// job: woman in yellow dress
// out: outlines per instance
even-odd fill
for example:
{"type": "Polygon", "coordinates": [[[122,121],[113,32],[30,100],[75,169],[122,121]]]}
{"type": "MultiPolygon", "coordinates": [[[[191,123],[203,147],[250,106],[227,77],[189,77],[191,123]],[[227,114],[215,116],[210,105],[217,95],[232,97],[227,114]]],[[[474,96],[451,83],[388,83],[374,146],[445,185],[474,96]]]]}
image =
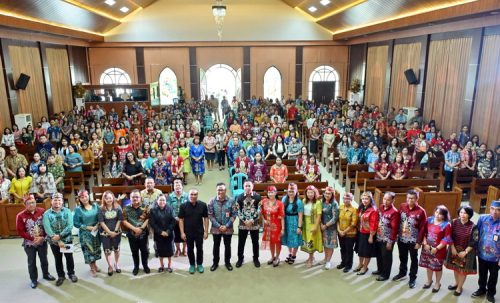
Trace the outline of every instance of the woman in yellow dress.
{"type": "Polygon", "coordinates": [[[316,187],[311,185],[306,188],[304,196],[304,221],[302,233],[303,237],[303,243],[301,250],[309,254],[309,257],[306,263],[306,267],[312,267],[314,262],[314,253],[317,252],[323,253],[323,246],[322,235],[320,225],[322,214],[322,205],[319,193],[316,187]]]}
{"type": "Polygon", "coordinates": [[[178,151],[179,149],[179,155],[183,158],[184,162],[184,166],[183,170],[184,174],[184,178],[183,179],[184,185],[187,185],[187,178],[190,171],[191,173],[191,167],[189,153],[189,147],[187,147],[185,139],[181,139],[179,142],[179,146],[178,151]]]}
{"type": "Polygon", "coordinates": [[[31,187],[32,180],[32,176],[26,176],[26,171],[24,167],[19,167],[16,172],[16,176],[11,182],[11,186],[9,192],[10,193],[14,196],[14,203],[22,203],[23,201],[24,196],[28,194],[31,187]]]}

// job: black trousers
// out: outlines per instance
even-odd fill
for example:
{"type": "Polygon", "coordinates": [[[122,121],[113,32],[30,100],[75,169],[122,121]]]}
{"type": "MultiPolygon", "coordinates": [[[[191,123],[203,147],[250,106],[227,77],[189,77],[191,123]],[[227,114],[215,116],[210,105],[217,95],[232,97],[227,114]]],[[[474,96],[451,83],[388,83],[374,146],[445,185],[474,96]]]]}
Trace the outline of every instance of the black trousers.
{"type": "Polygon", "coordinates": [[[203,263],[203,234],[198,234],[200,235],[187,235],[187,251],[189,262],[191,266],[198,265],[202,265],[203,263]],[[196,246],[196,260],[194,250],[195,244],[196,246]]]}
{"type": "Polygon", "coordinates": [[[418,251],[415,247],[416,243],[404,243],[398,240],[398,249],[400,262],[399,273],[406,275],[408,271],[407,262],[408,264],[408,253],[411,259],[410,272],[409,274],[410,280],[415,280],[417,276],[418,266],[418,251]]]}
{"type": "Polygon", "coordinates": [[[248,234],[250,233],[251,241],[252,239],[253,254],[253,258],[254,260],[258,260],[259,256],[259,230],[245,230],[241,229],[239,230],[238,239],[238,260],[243,260],[244,258],[244,249],[248,234]]]}
{"type": "Polygon", "coordinates": [[[393,259],[392,248],[391,250],[387,250],[387,242],[377,242],[378,247],[379,251],[377,255],[377,271],[379,271],[381,277],[385,278],[389,278],[390,276],[393,259]]]}
{"type": "Polygon", "coordinates": [[[224,150],[221,150],[217,152],[217,162],[219,166],[224,166],[225,164],[225,162],[226,154],[224,150]]]}
{"type": "Polygon", "coordinates": [[[354,245],[356,241],[356,237],[343,237],[339,236],[339,240],[341,255],[341,264],[345,265],[346,268],[352,268],[353,262],[354,245]]]}
{"type": "Polygon", "coordinates": [[[231,255],[231,243],[232,235],[213,234],[213,239],[214,243],[213,250],[213,264],[218,264],[220,259],[220,249],[221,239],[223,239],[224,245],[224,254],[225,264],[229,264],[230,263],[231,255]]]}
{"type": "Polygon", "coordinates": [[[140,253],[140,259],[144,268],[148,268],[148,258],[149,254],[148,243],[148,236],[146,235],[147,236],[142,236],[142,238],[138,238],[131,236],[128,237],[130,249],[131,250],[134,264],[134,268],[139,268],[139,251],[140,253]]]}
{"type": "Polygon", "coordinates": [[[74,264],[73,253],[64,253],[64,254],[60,252],[60,246],[51,244],[50,246],[53,254],[54,255],[55,263],[57,274],[59,278],[64,278],[65,274],[63,264],[63,254],[66,260],[66,267],[68,275],[74,275],[75,273],[74,268],[74,264]]]}
{"type": "Polygon", "coordinates": [[[45,242],[40,246],[25,246],[24,249],[27,256],[28,268],[30,279],[32,281],[37,281],[38,277],[38,270],[36,264],[36,257],[37,252],[40,260],[43,276],[47,276],[49,273],[48,269],[47,250],[47,243],[45,242]]]}
{"type": "Polygon", "coordinates": [[[479,257],[479,278],[478,282],[480,290],[487,291],[488,295],[495,296],[496,292],[496,288],[498,277],[499,266],[497,262],[491,262],[483,260],[479,257]],[[489,277],[487,276],[489,271],[489,277]]]}
{"type": "Polygon", "coordinates": [[[449,191],[453,190],[452,189],[453,181],[453,172],[448,171],[444,171],[445,175],[444,188],[444,190],[449,191]]]}

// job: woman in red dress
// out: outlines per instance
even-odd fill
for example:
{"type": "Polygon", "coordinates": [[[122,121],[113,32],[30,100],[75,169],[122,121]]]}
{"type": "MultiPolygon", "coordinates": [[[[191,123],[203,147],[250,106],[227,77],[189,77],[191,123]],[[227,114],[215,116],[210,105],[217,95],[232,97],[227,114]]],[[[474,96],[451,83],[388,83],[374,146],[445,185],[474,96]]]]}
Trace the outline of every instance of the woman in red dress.
{"type": "Polygon", "coordinates": [[[380,154],[379,158],[375,163],[375,173],[376,171],[375,179],[382,180],[390,179],[389,178],[391,174],[390,165],[388,161],[388,155],[386,151],[382,151],[380,154]]]}
{"type": "Polygon", "coordinates": [[[263,219],[264,230],[261,244],[263,249],[270,249],[272,258],[266,264],[271,265],[276,268],[280,262],[279,256],[281,251],[281,238],[284,234],[284,205],[277,197],[277,190],[275,186],[269,186],[267,189],[267,198],[262,199],[262,206],[261,211],[263,219]]]}
{"type": "Polygon", "coordinates": [[[172,175],[173,179],[183,179],[184,166],[184,162],[183,158],[179,155],[179,151],[177,147],[172,148],[172,154],[167,157],[167,162],[169,162],[171,166],[172,175]]]}
{"type": "Polygon", "coordinates": [[[119,157],[120,162],[124,163],[126,159],[126,155],[128,152],[132,152],[133,154],[133,151],[132,147],[128,144],[128,140],[124,137],[120,137],[117,146],[115,146],[115,152],[119,157]]]}
{"type": "Polygon", "coordinates": [[[451,226],[449,222],[449,213],[447,208],[443,204],[436,207],[434,215],[428,218],[426,232],[422,245],[422,253],[421,251],[419,266],[426,268],[427,272],[427,282],[422,288],[427,289],[431,287],[433,282],[432,279],[434,272],[436,277],[436,282],[432,291],[434,293],[439,292],[441,285],[442,269],[444,261],[446,257],[447,249],[447,245],[454,243],[451,237],[452,233],[451,226]]]}
{"type": "Polygon", "coordinates": [[[242,147],[239,152],[239,156],[235,159],[234,165],[235,169],[235,173],[241,173],[248,174],[248,171],[250,166],[251,160],[246,154],[245,150],[242,147]]]}
{"type": "Polygon", "coordinates": [[[403,157],[401,153],[397,153],[394,163],[392,163],[391,168],[391,175],[392,179],[399,180],[405,179],[407,176],[408,170],[406,166],[403,161],[403,157]]]}

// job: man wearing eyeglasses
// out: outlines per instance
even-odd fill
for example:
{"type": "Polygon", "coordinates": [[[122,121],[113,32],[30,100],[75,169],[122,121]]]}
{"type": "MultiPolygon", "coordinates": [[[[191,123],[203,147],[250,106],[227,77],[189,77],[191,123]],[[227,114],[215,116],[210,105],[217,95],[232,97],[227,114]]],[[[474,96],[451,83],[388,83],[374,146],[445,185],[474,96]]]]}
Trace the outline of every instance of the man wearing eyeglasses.
{"type": "Polygon", "coordinates": [[[38,270],[36,264],[36,255],[38,254],[40,261],[44,280],[53,281],[56,279],[48,272],[47,247],[47,243],[45,240],[45,236],[46,236],[43,225],[43,217],[45,210],[42,208],[36,206],[36,201],[33,195],[29,195],[25,200],[26,209],[17,214],[16,219],[16,228],[18,235],[23,238],[23,245],[28,261],[28,269],[31,282],[31,288],[36,288],[38,284],[38,270]]]}
{"type": "Polygon", "coordinates": [[[189,270],[190,274],[195,274],[195,269],[200,273],[204,273],[203,262],[203,240],[208,239],[208,211],[207,204],[199,200],[198,199],[198,190],[192,188],[189,192],[189,202],[181,204],[178,216],[179,218],[179,226],[182,239],[187,242],[187,250],[190,266],[189,270]],[[196,243],[196,260],[195,258],[194,247],[196,243]]]}
{"type": "Polygon", "coordinates": [[[17,170],[20,167],[24,167],[26,170],[28,166],[28,161],[27,161],[25,156],[20,154],[17,152],[17,148],[14,146],[10,146],[9,149],[9,155],[5,157],[5,166],[7,173],[10,178],[15,178],[17,170]]]}

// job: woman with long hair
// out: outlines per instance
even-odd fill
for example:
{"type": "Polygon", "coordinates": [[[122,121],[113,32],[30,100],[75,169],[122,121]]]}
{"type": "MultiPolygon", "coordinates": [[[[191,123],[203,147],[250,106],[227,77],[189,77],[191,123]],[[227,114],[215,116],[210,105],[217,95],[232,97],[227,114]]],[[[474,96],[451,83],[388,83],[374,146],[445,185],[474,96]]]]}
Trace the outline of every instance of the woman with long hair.
{"type": "Polygon", "coordinates": [[[187,183],[187,178],[189,174],[190,171],[191,173],[191,162],[189,158],[189,147],[187,147],[185,139],[181,139],[180,141],[179,139],[179,148],[178,146],[179,151],[179,155],[182,157],[184,165],[183,166],[183,184],[186,185],[187,183]]]}
{"type": "Polygon", "coordinates": [[[137,160],[132,152],[129,152],[126,154],[126,158],[122,174],[122,176],[126,178],[127,180],[127,184],[130,185],[140,184],[143,174],[143,169],[141,163],[137,160]]]}
{"type": "Polygon", "coordinates": [[[280,262],[279,258],[281,250],[281,239],[284,234],[285,222],[284,205],[277,197],[277,190],[275,186],[269,186],[267,189],[267,198],[262,199],[262,206],[261,210],[263,221],[264,232],[262,238],[262,248],[265,249],[269,248],[271,252],[271,259],[266,263],[269,265],[273,265],[273,267],[277,267],[280,262]]]}
{"type": "Polygon", "coordinates": [[[333,255],[334,249],[338,247],[337,232],[337,223],[339,216],[339,207],[338,203],[335,198],[335,190],[329,186],[325,188],[322,200],[322,206],[321,225],[320,225],[322,233],[324,250],[325,250],[325,258],[323,262],[325,265],[324,269],[328,270],[332,268],[331,259],[333,255]]]}
{"type": "Polygon", "coordinates": [[[196,184],[199,185],[202,183],[203,176],[205,172],[205,149],[200,143],[200,139],[197,135],[193,141],[193,145],[189,148],[189,153],[191,160],[192,171],[194,175],[196,180],[196,184]]]}
{"type": "Polygon", "coordinates": [[[318,190],[313,186],[311,185],[306,188],[304,195],[304,214],[302,234],[303,243],[301,247],[301,250],[309,254],[309,258],[306,262],[306,267],[312,267],[314,262],[314,253],[317,252],[322,253],[323,249],[322,232],[321,234],[320,224],[322,216],[322,207],[318,190]]]}
{"type": "Polygon", "coordinates": [[[121,223],[123,220],[123,215],[122,210],[117,200],[111,191],[107,191],[103,193],[100,209],[98,215],[98,219],[100,227],[100,233],[102,244],[108,267],[108,274],[109,276],[113,275],[113,268],[118,273],[122,273],[119,264],[121,236],[121,223]],[[113,255],[114,257],[114,263],[113,260],[113,255]]]}
{"type": "Polygon", "coordinates": [[[304,206],[298,194],[298,189],[296,183],[289,183],[287,193],[287,195],[283,197],[282,202],[284,203],[285,219],[285,225],[284,234],[282,238],[282,245],[287,246],[288,248],[289,254],[285,261],[289,264],[294,264],[299,246],[302,246],[302,229],[304,210],[304,206]]]}
{"type": "Polygon", "coordinates": [[[262,156],[258,151],[255,155],[255,159],[254,161],[250,163],[250,166],[248,172],[248,176],[251,181],[255,183],[263,183],[267,182],[268,174],[266,163],[262,160],[262,156]]]}
{"type": "Polygon", "coordinates": [[[89,264],[91,273],[93,277],[96,277],[96,273],[100,271],[96,264],[97,260],[101,259],[101,244],[98,232],[99,227],[98,218],[99,206],[95,203],[90,202],[89,197],[89,193],[85,190],[81,190],[78,194],[79,207],[76,207],[74,211],[73,220],[74,227],[79,229],[79,239],[84,258],[86,264],[89,264]]]}

